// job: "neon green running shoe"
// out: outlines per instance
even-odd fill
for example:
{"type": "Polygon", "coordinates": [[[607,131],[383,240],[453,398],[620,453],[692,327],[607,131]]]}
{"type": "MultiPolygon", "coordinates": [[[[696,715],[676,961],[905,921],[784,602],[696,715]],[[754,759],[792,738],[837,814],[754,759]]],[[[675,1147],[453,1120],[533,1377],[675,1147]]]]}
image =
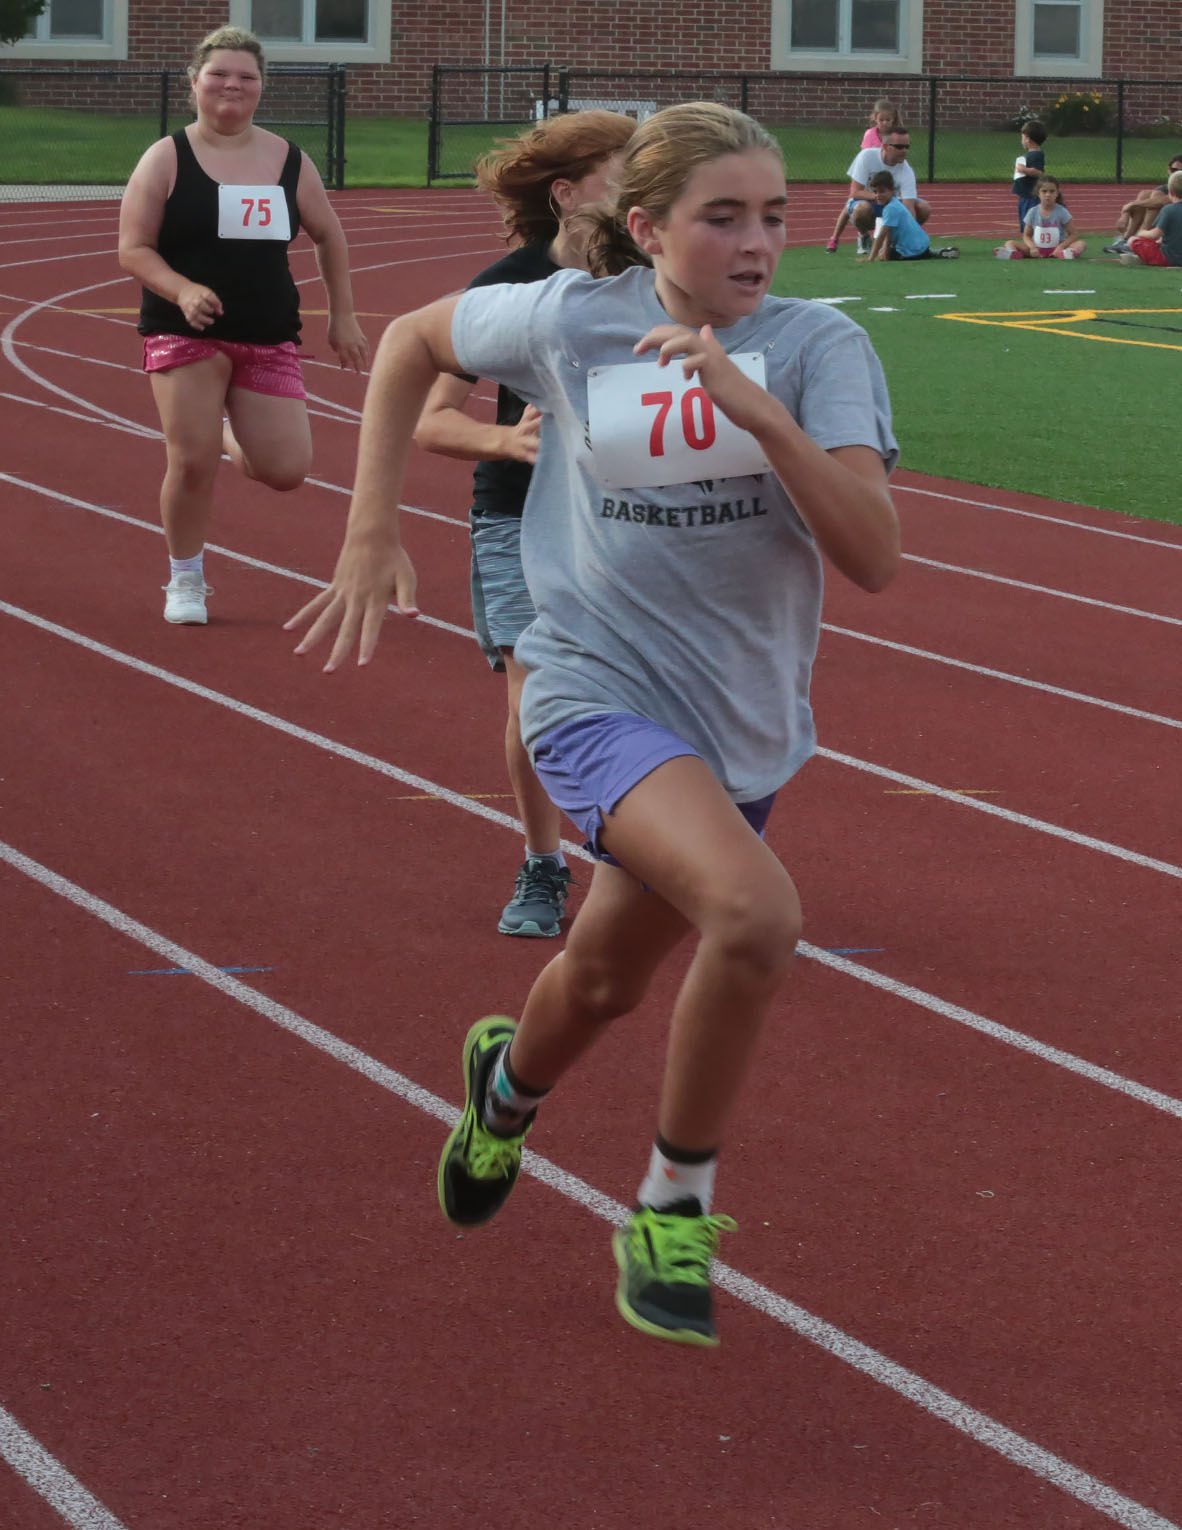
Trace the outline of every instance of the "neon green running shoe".
{"type": "Polygon", "coordinates": [[[518,1177],[524,1138],[533,1122],[534,1112],[527,1117],[520,1135],[506,1137],[495,1134],[482,1122],[481,1110],[493,1068],[516,1030],[515,1022],[503,1016],[488,1016],[476,1022],[467,1033],[463,1056],[466,1097],[464,1112],[447,1140],[441,1155],[437,1179],[439,1203],[448,1220],[462,1226],[474,1226],[489,1220],[506,1200],[518,1177]]]}
{"type": "Polygon", "coordinates": [[[697,1199],[688,1199],[659,1211],[641,1206],[613,1236],[613,1249],[620,1271],[616,1294],[616,1308],[630,1325],[648,1335],[688,1345],[714,1346],[719,1343],[713,1323],[710,1266],[721,1232],[737,1230],[737,1224],[730,1216],[704,1216],[697,1199]]]}

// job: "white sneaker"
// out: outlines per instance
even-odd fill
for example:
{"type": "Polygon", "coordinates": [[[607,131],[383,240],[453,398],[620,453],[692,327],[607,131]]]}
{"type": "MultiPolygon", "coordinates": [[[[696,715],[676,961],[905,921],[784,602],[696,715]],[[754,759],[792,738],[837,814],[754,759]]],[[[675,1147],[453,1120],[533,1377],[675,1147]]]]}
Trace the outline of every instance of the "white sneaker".
{"type": "Polygon", "coordinates": [[[1061,258],[1065,260],[1074,260],[1075,256],[1074,252],[1070,250],[1064,250],[1061,258]]]}
{"type": "Polygon", "coordinates": [[[872,246],[872,237],[867,234],[859,233],[857,237],[856,255],[866,255],[870,253],[872,246]]]}
{"type": "Polygon", "coordinates": [[[174,576],[164,588],[166,597],[164,608],[164,619],[171,624],[207,624],[205,596],[213,591],[205,582],[203,575],[197,572],[183,572],[174,576]]]}

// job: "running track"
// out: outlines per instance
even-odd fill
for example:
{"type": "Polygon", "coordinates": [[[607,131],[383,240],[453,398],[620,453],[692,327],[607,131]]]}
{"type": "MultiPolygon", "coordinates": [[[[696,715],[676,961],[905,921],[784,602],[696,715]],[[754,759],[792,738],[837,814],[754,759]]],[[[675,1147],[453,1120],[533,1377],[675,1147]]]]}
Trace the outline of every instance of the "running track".
{"type": "MultiPolygon", "coordinates": [[[[742,1226],[723,1246],[722,1350],[705,1356],[647,1342],[615,1319],[607,1231],[642,1170],[673,972],[546,1109],[528,1179],[495,1227],[460,1237],[437,1214],[434,1163],[460,1091],[457,1043],[473,1016],[515,1006],[549,949],[492,933],[518,851],[499,755],[502,697],[466,634],[465,465],[419,458],[406,489],[424,619],[389,625],[375,666],[326,678],[278,626],[331,570],[347,503],[362,382],[332,367],[310,246],[298,246],[318,455],[312,484],[284,500],[224,474],[210,563],[213,625],[170,630],[158,617],[164,555],[154,507],[163,456],[114,251],[115,206],[1,208],[0,776],[5,1072],[0,1122],[5,1246],[0,1354],[0,1525],[6,1530],[374,1530],[711,1524],[719,1530],[1086,1530],[1112,1524],[1158,1530],[1182,1523],[1178,911],[1182,863],[1182,529],[898,473],[908,564],[888,594],[871,599],[831,579],[815,690],[823,750],[783,797],[769,836],[802,886],[808,944],[774,1020],[721,1177],[720,1203],[742,1226]]],[[[473,193],[391,191],[340,197],[366,329],[463,282],[497,253],[493,219],[473,193]]],[[[998,192],[938,190],[941,235],[998,232],[998,192]]],[[[829,230],[832,197],[809,193],[793,211],[793,240],[814,243],[829,230]]],[[[1120,191],[1102,188],[1085,227],[1106,227],[1120,191]]]]}

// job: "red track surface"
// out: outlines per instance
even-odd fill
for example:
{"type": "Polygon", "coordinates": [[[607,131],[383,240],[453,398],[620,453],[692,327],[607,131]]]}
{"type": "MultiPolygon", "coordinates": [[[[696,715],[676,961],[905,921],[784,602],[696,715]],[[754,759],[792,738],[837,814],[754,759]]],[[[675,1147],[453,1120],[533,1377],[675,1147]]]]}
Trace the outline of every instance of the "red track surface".
{"type": "MultiPolygon", "coordinates": [[[[471,1017],[516,1006],[549,950],[492,933],[518,854],[499,749],[503,695],[469,639],[427,621],[390,625],[375,667],[325,678],[278,628],[335,559],[352,469],[360,380],[313,365],[317,483],[284,500],[223,474],[215,542],[270,569],[211,553],[212,625],[171,630],[158,617],[164,555],[154,510],[162,456],[132,328],[133,289],[114,268],[114,207],[2,208],[1,692],[0,896],[5,910],[4,1299],[0,1307],[0,1453],[14,1461],[25,1429],[51,1458],[0,1470],[2,1530],[232,1530],[714,1525],[722,1530],[1084,1530],[1113,1523],[1158,1530],[1182,1519],[1179,1435],[1179,972],[1182,530],[900,472],[896,484],[910,562],[890,593],[872,600],[832,579],[815,690],[824,751],[784,795],[769,836],[802,886],[809,946],[776,1016],[721,1178],[721,1203],[742,1225],[721,1252],[751,1284],[721,1298],[722,1350],[706,1357],[642,1340],[614,1317],[607,1231],[587,1188],[627,1202],[643,1167],[673,972],[549,1105],[532,1141],[546,1158],[495,1226],[462,1238],[438,1216],[433,1183],[445,1105],[459,1099],[458,1043],[471,1017]],[[164,940],[240,977],[151,974],[179,963],[164,940]],[[337,1038],[335,1058],[288,1029],[295,1014],[337,1038]],[[476,800],[434,799],[398,771],[476,800]],[[806,1313],[835,1327],[810,1343],[806,1313]]],[[[366,328],[463,282],[497,251],[493,218],[472,194],[390,191],[341,197],[366,328]]],[[[407,520],[426,616],[467,629],[464,465],[419,459],[406,500],[438,517],[407,520]]],[[[997,189],[936,188],[942,234],[996,233],[1008,210],[997,189]]],[[[833,197],[804,193],[794,217],[800,242],[827,233],[833,197]]],[[[1111,187],[1076,199],[1081,224],[1105,227],[1120,191],[1111,187]]],[[[318,286],[305,291],[309,353],[327,358],[318,286]]]]}

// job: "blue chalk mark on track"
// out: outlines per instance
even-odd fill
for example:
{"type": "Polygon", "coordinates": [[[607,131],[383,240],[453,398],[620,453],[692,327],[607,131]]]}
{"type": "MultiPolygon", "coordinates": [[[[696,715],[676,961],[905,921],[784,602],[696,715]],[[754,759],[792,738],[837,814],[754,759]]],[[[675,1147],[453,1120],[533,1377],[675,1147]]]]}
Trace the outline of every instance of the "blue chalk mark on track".
{"type": "MultiPolygon", "coordinates": [[[[179,967],[173,967],[162,969],[129,969],[129,975],[193,975],[190,969],[179,967]]],[[[227,966],[216,969],[223,973],[235,974],[265,972],[274,969],[269,966],[227,966]]]]}
{"type": "Polygon", "coordinates": [[[830,954],[849,956],[857,954],[883,954],[886,948],[859,948],[837,947],[828,947],[823,949],[830,954]]]}

